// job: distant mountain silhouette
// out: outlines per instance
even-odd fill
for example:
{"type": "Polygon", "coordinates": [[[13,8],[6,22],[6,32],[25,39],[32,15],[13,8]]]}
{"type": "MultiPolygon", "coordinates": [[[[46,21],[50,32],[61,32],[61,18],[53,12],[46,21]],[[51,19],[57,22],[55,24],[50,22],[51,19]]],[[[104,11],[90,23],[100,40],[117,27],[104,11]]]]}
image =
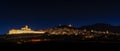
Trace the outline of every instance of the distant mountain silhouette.
{"type": "Polygon", "coordinates": [[[120,26],[114,26],[109,24],[99,23],[95,23],[97,24],[83,26],[79,28],[81,29],[84,30],[82,29],[93,30],[100,31],[104,31],[108,30],[108,31],[117,33],[118,32],[119,34],[120,30],[120,26]]]}

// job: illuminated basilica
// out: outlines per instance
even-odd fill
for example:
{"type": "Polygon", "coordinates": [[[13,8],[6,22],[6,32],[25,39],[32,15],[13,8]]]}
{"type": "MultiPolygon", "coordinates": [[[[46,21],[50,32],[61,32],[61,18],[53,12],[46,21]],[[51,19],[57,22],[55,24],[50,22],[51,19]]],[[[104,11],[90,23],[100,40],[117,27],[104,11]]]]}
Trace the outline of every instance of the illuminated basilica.
{"type": "Polygon", "coordinates": [[[12,29],[8,32],[9,36],[11,34],[20,34],[31,33],[40,34],[44,34],[46,32],[42,31],[35,31],[30,28],[26,25],[27,26],[20,28],[22,29],[12,29]]]}

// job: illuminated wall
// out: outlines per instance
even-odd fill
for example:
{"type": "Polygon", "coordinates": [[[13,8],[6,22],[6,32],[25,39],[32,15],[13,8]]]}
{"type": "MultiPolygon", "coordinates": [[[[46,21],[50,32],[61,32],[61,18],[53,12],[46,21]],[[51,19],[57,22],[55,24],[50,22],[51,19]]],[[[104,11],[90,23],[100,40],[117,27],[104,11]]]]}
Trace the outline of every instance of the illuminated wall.
{"type": "Polygon", "coordinates": [[[8,34],[17,34],[30,33],[34,33],[37,34],[35,33],[40,34],[44,34],[46,32],[42,31],[35,31],[30,28],[27,26],[24,27],[19,30],[20,29],[11,29],[8,34]]]}

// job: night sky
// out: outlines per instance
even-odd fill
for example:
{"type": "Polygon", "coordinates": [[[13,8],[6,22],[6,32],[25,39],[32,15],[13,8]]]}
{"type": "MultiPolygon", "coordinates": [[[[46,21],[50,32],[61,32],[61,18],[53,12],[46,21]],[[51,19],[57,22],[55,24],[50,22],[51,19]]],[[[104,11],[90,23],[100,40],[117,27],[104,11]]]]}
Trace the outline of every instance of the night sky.
{"type": "Polygon", "coordinates": [[[68,0],[68,1],[63,0],[65,1],[59,0],[60,1],[56,0],[52,1],[53,0],[46,0],[42,1],[28,0],[27,1],[23,0],[17,1],[19,0],[3,0],[5,1],[0,1],[0,34],[8,33],[9,29],[14,28],[18,29],[24,26],[25,25],[29,25],[32,29],[37,30],[42,28],[46,28],[58,25],[59,24],[72,24],[76,27],[80,27],[84,25],[86,25],[98,23],[106,23],[114,25],[120,25],[120,3],[119,1],[105,0],[101,1],[103,0],[91,0],[77,1],[73,0],[75,1],[68,0]]]}

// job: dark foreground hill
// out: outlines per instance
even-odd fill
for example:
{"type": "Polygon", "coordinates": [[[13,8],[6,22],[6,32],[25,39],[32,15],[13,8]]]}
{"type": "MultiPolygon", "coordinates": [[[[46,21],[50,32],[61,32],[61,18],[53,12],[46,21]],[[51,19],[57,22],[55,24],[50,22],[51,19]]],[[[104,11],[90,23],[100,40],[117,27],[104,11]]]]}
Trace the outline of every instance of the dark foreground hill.
{"type": "Polygon", "coordinates": [[[6,48],[15,49],[40,49],[38,50],[45,49],[43,50],[48,49],[78,49],[80,50],[85,49],[83,50],[88,49],[107,49],[105,48],[109,49],[113,49],[115,48],[119,49],[120,47],[120,41],[118,40],[111,40],[105,39],[107,40],[103,39],[98,40],[92,39],[81,40],[83,39],[81,37],[84,35],[80,36],[82,35],[77,36],[71,35],[72,36],[61,35],[63,36],[57,35],[48,35],[50,36],[42,35],[28,35],[24,34],[26,35],[17,35],[3,36],[0,38],[4,38],[0,40],[1,41],[0,44],[0,48],[3,49],[8,49],[6,48]],[[27,40],[38,39],[45,39],[47,38],[52,40],[48,41],[37,41],[39,42],[33,41],[29,41],[27,40]],[[24,42],[24,41],[28,41],[29,42],[24,42]],[[69,38],[72,37],[72,39],[69,38]],[[21,43],[22,42],[24,43],[21,43]]]}
{"type": "Polygon", "coordinates": [[[32,49],[49,49],[47,48],[52,49],[57,49],[55,48],[60,49],[81,49],[79,50],[84,49],[97,49],[95,48],[102,49],[107,49],[116,48],[120,48],[120,43],[112,43],[106,42],[108,43],[101,42],[87,41],[75,42],[61,41],[50,41],[48,42],[38,42],[34,43],[28,42],[30,43],[18,44],[8,43],[4,43],[2,44],[1,42],[0,47],[3,48],[8,48],[15,49],[19,48],[32,49]]]}

